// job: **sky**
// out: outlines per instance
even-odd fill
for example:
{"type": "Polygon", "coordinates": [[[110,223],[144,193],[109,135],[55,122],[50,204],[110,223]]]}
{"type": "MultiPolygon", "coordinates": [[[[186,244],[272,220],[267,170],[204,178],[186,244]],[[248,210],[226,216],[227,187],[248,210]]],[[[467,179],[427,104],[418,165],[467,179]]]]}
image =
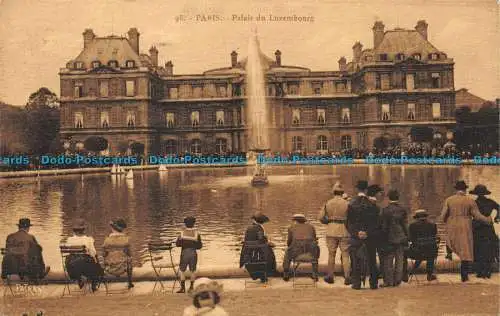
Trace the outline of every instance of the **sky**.
{"type": "Polygon", "coordinates": [[[87,28],[92,28],[97,36],[124,35],[130,27],[137,27],[140,33],[140,51],[147,52],[152,44],[158,47],[160,64],[172,59],[175,74],[200,73],[209,69],[230,66],[230,52],[236,50],[241,58],[245,57],[252,26],[257,23],[261,49],[267,55],[273,58],[275,49],[282,51],[282,64],[307,67],[314,71],[338,70],[338,60],[342,55],[351,61],[353,44],[358,40],[367,48],[373,46],[372,25],[377,20],[382,20],[388,30],[398,27],[412,29],[421,18],[429,23],[429,42],[455,60],[455,89],[467,88],[471,93],[490,100],[500,97],[500,10],[496,0],[410,0],[383,1],[313,0],[237,0],[90,0],[82,1],[60,0],[0,0],[0,100],[13,105],[24,105],[31,93],[44,86],[60,95],[58,71],[70,60],[76,57],[83,48],[82,32],[87,28]],[[261,22],[233,21],[233,15],[255,16],[260,15],[286,16],[291,15],[313,17],[313,22],[261,22]],[[220,21],[197,21],[197,16],[217,15],[220,21]],[[184,21],[178,19],[182,14],[184,21]]]}

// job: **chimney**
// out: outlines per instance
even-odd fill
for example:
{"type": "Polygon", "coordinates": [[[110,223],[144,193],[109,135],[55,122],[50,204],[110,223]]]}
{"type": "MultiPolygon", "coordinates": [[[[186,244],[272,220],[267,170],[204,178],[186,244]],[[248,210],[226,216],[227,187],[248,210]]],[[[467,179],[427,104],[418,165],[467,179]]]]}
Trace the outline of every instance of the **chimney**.
{"type": "Polygon", "coordinates": [[[92,41],[94,40],[95,36],[95,35],[92,29],[85,29],[85,31],[83,33],[84,44],[84,48],[87,48],[92,41]]]}
{"type": "Polygon", "coordinates": [[[139,54],[139,38],[140,34],[137,29],[138,28],[130,28],[128,32],[128,39],[131,46],[134,51],[138,54],[139,54]]]}
{"type": "Polygon", "coordinates": [[[236,51],[232,51],[231,56],[231,65],[233,68],[236,67],[237,63],[237,59],[238,55],[236,51]]]}
{"type": "Polygon", "coordinates": [[[280,50],[276,50],[275,55],[276,60],[276,64],[277,66],[281,66],[281,52],[280,50]]]}
{"type": "Polygon", "coordinates": [[[342,56],[339,60],[338,62],[339,66],[339,70],[342,71],[347,71],[347,69],[346,58],[342,56]]]}
{"type": "Polygon", "coordinates": [[[376,48],[382,42],[384,35],[384,29],[385,25],[380,21],[376,21],[372,29],[373,30],[374,46],[373,48],[376,48]]]}
{"type": "Polygon", "coordinates": [[[165,65],[166,73],[168,76],[172,76],[173,74],[173,65],[172,61],[168,61],[165,65]]]}
{"type": "Polygon", "coordinates": [[[154,46],[152,46],[149,50],[149,51],[153,66],[156,67],[158,66],[158,51],[156,47],[154,46]]]}
{"type": "Polygon", "coordinates": [[[428,38],[428,25],[425,20],[419,20],[417,23],[416,27],[415,25],[415,29],[426,41],[428,38]]]}
{"type": "Polygon", "coordinates": [[[356,42],[352,48],[353,50],[353,60],[355,63],[359,63],[360,62],[361,54],[363,46],[360,42],[356,42]]]}

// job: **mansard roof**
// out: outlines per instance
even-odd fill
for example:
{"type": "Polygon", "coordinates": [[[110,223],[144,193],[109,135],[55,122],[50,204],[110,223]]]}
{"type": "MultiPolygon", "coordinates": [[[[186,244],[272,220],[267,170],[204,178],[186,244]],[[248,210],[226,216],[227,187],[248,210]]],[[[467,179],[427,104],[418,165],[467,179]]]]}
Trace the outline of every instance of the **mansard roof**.
{"type": "Polygon", "coordinates": [[[423,54],[421,56],[426,56],[431,53],[440,53],[440,51],[435,47],[419,33],[415,30],[397,29],[385,31],[382,42],[372,51],[376,54],[395,54],[402,53],[408,56],[417,53],[423,54]]]}
{"type": "Polygon", "coordinates": [[[116,60],[120,66],[125,66],[126,61],[133,60],[136,65],[142,65],[140,57],[132,48],[127,38],[112,35],[112,36],[94,38],[81,52],[74,60],[76,62],[82,62],[88,67],[94,61],[99,60],[102,64],[106,64],[112,60],[116,60]]]}

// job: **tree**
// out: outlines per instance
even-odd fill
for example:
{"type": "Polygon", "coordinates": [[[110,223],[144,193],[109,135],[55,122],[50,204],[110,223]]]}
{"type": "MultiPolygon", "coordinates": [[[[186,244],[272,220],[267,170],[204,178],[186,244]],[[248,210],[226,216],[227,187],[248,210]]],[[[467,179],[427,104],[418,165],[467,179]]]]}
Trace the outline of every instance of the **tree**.
{"type": "Polygon", "coordinates": [[[43,87],[30,95],[26,105],[25,110],[27,117],[27,128],[25,133],[29,148],[30,154],[48,154],[53,147],[53,143],[57,138],[59,131],[60,118],[59,101],[56,95],[47,88],[43,87]]]}
{"type": "Polygon", "coordinates": [[[108,142],[105,138],[93,136],[88,138],[84,141],[84,146],[88,151],[99,152],[104,150],[108,148],[108,142]]]}

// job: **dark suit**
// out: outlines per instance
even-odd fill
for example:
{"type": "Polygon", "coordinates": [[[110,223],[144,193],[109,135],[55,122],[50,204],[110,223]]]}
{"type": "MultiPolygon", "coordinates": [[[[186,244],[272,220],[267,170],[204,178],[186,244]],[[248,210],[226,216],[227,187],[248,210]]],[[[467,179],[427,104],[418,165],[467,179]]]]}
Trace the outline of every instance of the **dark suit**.
{"type": "Polygon", "coordinates": [[[380,233],[379,208],[365,196],[356,196],[351,201],[348,207],[347,214],[347,219],[346,226],[350,234],[350,246],[352,267],[351,280],[354,288],[359,288],[361,285],[361,277],[362,265],[364,261],[363,252],[359,250],[366,245],[366,252],[370,276],[370,287],[377,287],[378,270],[376,260],[377,247],[379,243],[380,233]],[[358,237],[359,231],[363,231],[367,233],[367,238],[363,240],[358,237]]]}
{"type": "Polygon", "coordinates": [[[6,242],[6,252],[2,264],[2,278],[6,278],[9,275],[18,275],[22,278],[27,277],[32,280],[35,280],[43,278],[45,273],[45,266],[42,255],[42,248],[38,243],[34,236],[23,230],[19,230],[18,232],[8,235],[6,242]]]}
{"type": "MultiPolygon", "coordinates": [[[[410,224],[409,229],[409,240],[411,244],[405,255],[409,258],[415,259],[415,269],[419,266],[422,261],[426,261],[426,271],[429,276],[433,273],[434,265],[434,261],[438,254],[437,235],[437,225],[428,221],[427,219],[421,219],[410,224]]],[[[407,260],[404,260],[405,265],[404,269],[404,273],[407,274],[407,260]]]]}

